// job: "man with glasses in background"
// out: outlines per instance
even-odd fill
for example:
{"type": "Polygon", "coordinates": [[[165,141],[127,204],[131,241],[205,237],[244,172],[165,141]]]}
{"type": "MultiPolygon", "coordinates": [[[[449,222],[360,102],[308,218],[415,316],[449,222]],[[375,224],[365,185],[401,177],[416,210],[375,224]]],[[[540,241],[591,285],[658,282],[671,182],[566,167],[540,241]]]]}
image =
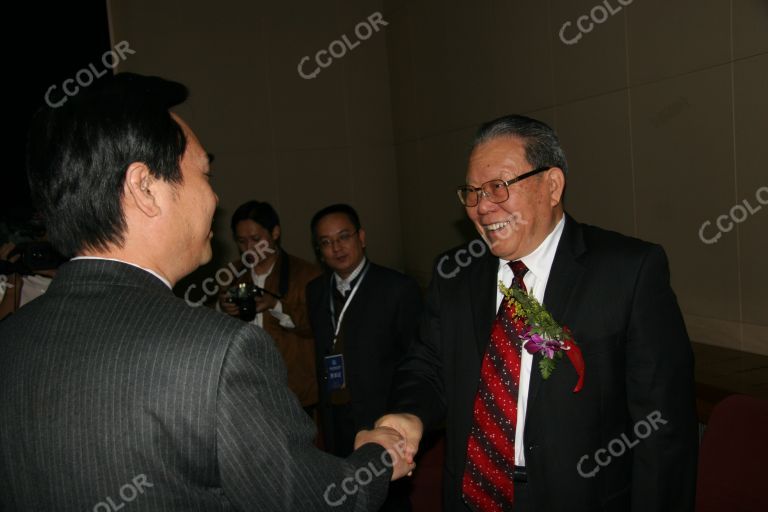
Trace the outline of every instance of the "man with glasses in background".
{"type": "MultiPolygon", "coordinates": [[[[436,269],[426,297],[425,312],[417,341],[396,376],[392,412],[376,423],[393,427],[406,437],[410,454],[416,450],[424,430],[446,424],[445,511],[604,511],[693,510],[696,474],[697,440],[692,351],[680,311],[670,284],[667,257],[660,246],[580,223],[564,212],[563,201],[568,166],[555,132],[543,122],[517,115],[503,117],[482,125],[475,137],[465,184],[458,188],[459,199],[489,249],[455,273],[445,274],[436,269]],[[548,327],[545,332],[529,330],[535,325],[548,327]]],[[[451,261],[466,246],[445,253],[451,261]]]]}
{"type": "MultiPolygon", "coordinates": [[[[347,204],[335,204],[318,211],[311,220],[312,239],[320,260],[329,271],[308,284],[306,293],[310,319],[315,339],[320,398],[319,409],[325,450],[342,457],[351,452],[356,432],[371,426],[386,410],[396,366],[406,353],[415,335],[422,308],[420,291],[415,280],[394,270],[370,262],[365,255],[366,233],[361,226],[357,212],[347,204]]],[[[382,510],[409,510],[406,483],[392,484],[389,497],[382,510]]]]}

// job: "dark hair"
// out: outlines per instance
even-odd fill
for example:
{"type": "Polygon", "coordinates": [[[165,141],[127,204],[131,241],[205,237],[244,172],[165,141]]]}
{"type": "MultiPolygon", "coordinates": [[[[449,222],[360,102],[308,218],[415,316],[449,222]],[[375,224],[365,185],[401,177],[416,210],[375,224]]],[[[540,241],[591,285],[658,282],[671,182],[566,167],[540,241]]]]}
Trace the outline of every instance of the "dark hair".
{"type": "Polygon", "coordinates": [[[231,228],[234,235],[237,224],[241,221],[246,220],[251,220],[255,222],[271,233],[275,226],[280,225],[279,217],[274,209],[269,203],[252,200],[245,203],[239,206],[234,213],[231,220],[231,228]]]}
{"type": "Polygon", "coordinates": [[[566,175],[568,170],[566,158],[556,134],[552,128],[543,122],[521,115],[507,115],[482,124],[477,131],[473,142],[472,149],[490,140],[498,137],[511,136],[521,138],[525,145],[525,155],[528,162],[535,168],[547,166],[559,167],[566,175]]]}
{"type": "Polygon", "coordinates": [[[361,227],[359,217],[354,208],[347,204],[338,203],[328,206],[320,210],[314,214],[311,220],[310,226],[313,245],[317,245],[316,228],[321,219],[329,215],[339,213],[347,215],[350,221],[358,231],[361,227]]]}
{"type": "Polygon", "coordinates": [[[27,149],[27,173],[33,197],[45,217],[49,239],[63,255],[70,257],[87,248],[105,249],[110,245],[123,245],[126,226],[122,203],[125,174],[129,164],[136,162],[145,162],[154,177],[176,184],[181,183],[180,160],[186,148],[186,138],[181,127],[170,115],[169,108],[181,103],[187,98],[187,89],[181,84],[154,77],[123,73],[101,80],[89,88],[85,88],[58,108],[44,107],[35,114],[30,128],[27,149]]]}

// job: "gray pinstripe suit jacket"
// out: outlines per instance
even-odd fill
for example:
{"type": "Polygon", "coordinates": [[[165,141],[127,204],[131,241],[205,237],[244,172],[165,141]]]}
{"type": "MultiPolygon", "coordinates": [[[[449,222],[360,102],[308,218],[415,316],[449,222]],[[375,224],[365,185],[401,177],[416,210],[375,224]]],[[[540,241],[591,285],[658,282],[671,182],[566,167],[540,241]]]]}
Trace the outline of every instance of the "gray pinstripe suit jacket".
{"type": "Polygon", "coordinates": [[[76,260],[63,266],[46,294],[0,323],[0,506],[1,510],[48,511],[131,511],[306,510],[376,510],[385,497],[391,471],[382,461],[384,450],[376,444],[366,445],[344,461],[313,448],[314,427],[288,388],[283,363],[269,336],[262,330],[206,308],[190,308],[154,276],[136,267],[106,260],[76,260]]]}

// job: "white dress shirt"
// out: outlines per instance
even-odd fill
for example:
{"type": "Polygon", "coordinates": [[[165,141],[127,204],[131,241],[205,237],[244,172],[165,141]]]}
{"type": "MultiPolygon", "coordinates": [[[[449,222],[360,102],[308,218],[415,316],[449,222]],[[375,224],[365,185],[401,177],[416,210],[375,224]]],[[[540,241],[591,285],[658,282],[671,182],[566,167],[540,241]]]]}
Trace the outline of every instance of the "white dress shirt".
{"type": "MultiPolygon", "coordinates": [[[[251,275],[253,283],[257,286],[261,288],[265,287],[266,280],[271,273],[274,267],[274,263],[267,271],[261,274],[258,274],[255,269],[255,266],[251,268],[251,275]]],[[[263,312],[258,312],[250,323],[258,326],[263,327],[263,312]]],[[[279,300],[278,303],[279,306],[279,300]]]]}
{"type": "MultiPolygon", "coordinates": [[[[565,220],[564,215],[553,230],[533,252],[521,259],[528,269],[523,279],[527,289],[541,304],[542,303],[557,247],[562,234],[565,220]]],[[[522,349],[520,376],[518,395],[517,418],[517,426],[515,434],[515,465],[520,466],[525,466],[523,439],[530,379],[533,357],[527,350],[522,349]]],[[[507,285],[511,285],[514,274],[508,264],[509,260],[499,259],[498,279],[507,285]]],[[[500,290],[497,290],[497,299],[496,303],[497,311],[504,297],[500,290]]]]}
{"type": "MultiPolygon", "coordinates": [[[[296,328],[291,316],[283,312],[281,300],[277,300],[275,307],[268,310],[272,316],[276,318],[281,326],[288,329],[296,328]]],[[[274,263],[265,273],[261,274],[256,273],[255,267],[251,268],[251,276],[254,284],[261,288],[265,288],[266,280],[274,268],[274,263]]],[[[253,324],[263,328],[263,313],[259,312],[251,322],[253,324]]]]}
{"type": "Polygon", "coordinates": [[[351,284],[358,276],[364,267],[367,261],[367,257],[363,257],[363,258],[359,264],[347,278],[341,278],[338,273],[334,273],[335,281],[337,289],[344,298],[347,292],[351,289],[351,284]]]}

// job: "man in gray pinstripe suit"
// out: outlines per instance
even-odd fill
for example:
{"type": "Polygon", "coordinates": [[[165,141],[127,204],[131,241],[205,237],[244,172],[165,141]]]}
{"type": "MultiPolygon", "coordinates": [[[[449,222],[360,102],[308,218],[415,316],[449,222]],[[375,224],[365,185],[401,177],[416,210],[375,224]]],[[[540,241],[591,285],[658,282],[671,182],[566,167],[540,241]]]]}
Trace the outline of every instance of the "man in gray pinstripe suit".
{"type": "Polygon", "coordinates": [[[178,83],[123,73],[83,91],[59,108],[38,112],[30,133],[28,172],[33,193],[46,215],[50,239],[64,255],[75,257],[63,266],[47,293],[0,324],[0,510],[176,511],[255,510],[376,510],[386,495],[389,479],[401,477],[413,468],[397,451],[400,436],[391,430],[362,431],[356,440],[357,450],[347,460],[333,457],[313,448],[314,427],[286,385],[286,371],[272,341],[264,331],[206,308],[192,309],[171,293],[171,286],[211,257],[211,221],[218,199],[211,188],[208,156],[189,127],[168,109],[186,99],[186,89],[178,83]]]}

